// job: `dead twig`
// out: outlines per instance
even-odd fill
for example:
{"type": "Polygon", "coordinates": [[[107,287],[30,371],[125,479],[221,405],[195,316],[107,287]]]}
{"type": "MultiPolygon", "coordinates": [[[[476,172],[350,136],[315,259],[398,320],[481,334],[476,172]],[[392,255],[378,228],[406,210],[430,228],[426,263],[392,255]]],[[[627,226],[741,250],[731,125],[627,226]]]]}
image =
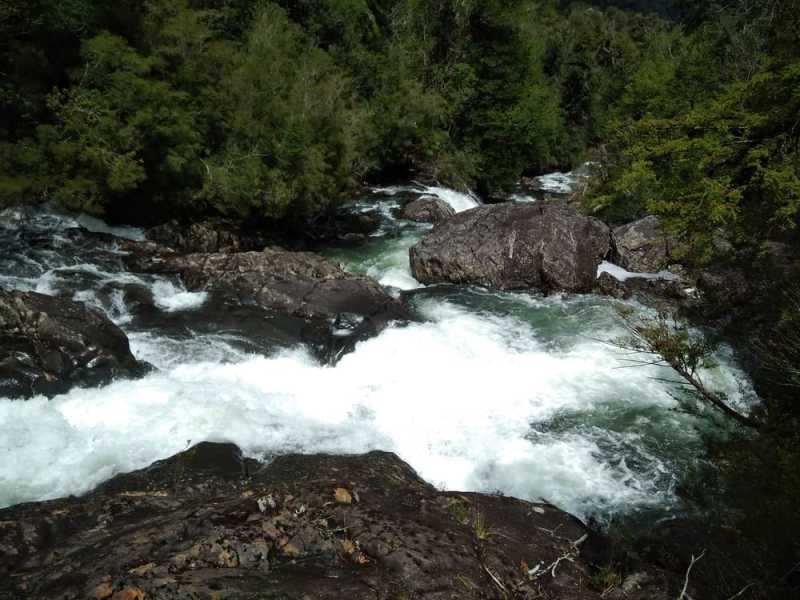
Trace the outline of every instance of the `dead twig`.
{"type": "Polygon", "coordinates": [[[755,583],[751,583],[747,585],[735,595],[730,597],[728,600],[735,600],[735,599],[740,597],[748,590],[752,587],[755,586],[755,583]]]}
{"type": "Polygon", "coordinates": [[[685,576],[685,580],[683,588],[678,600],[692,600],[691,596],[689,596],[687,592],[688,588],[691,571],[695,564],[704,557],[706,551],[704,549],[701,554],[697,558],[693,555],[691,556],[691,560],[686,572],[685,576]]]}
{"type": "Polygon", "coordinates": [[[508,590],[505,586],[489,568],[481,561],[481,565],[485,571],[490,577],[492,580],[503,593],[504,595],[508,595],[508,590]]]}

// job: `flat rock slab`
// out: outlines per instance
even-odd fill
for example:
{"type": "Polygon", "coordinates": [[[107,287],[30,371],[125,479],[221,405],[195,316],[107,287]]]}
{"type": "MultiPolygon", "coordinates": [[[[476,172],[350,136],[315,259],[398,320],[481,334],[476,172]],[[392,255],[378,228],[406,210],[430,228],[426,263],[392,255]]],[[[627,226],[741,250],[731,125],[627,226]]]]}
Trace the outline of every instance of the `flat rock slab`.
{"type": "Polygon", "coordinates": [[[298,252],[269,247],[259,252],[177,254],[172,249],[150,242],[128,242],[119,244],[128,254],[125,261],[133,272],[178,276],[189,291],[208,291],[214,300],[239,307],[258,307],[277,317],[286,317],[303,323],[303,341],[314,347],[322,359],[333,363],[360,341],[378,333],[390,323],[409,321],[415,319],[403,301],[389,295],[378,282],[368,277],[347,272],[326,258],[309,252],[298,252]]]}
{"type": "Polygon", "coordinates": [[[269,247],[260,252],[171,254],[150,254],[145,257],[133,256],[133,269],[151,273],[178,274],[188,289],[194,291],[209,291],[247,303],[254,303],[277,312],[302,317],[333,317],[342,313],[357,314],[365,317],[404,318],[409,316],[402,303],[388,295],[377,282],[367,277],[348,273],[327,259],[309,252],[295,252],[269,247]]]}
{"type": "MultiPolygon", "coordinates": [[[[602,541],[571,516],[551,506],[495,496],[441,492],[420,479],[412,469],[392,453],[374,452],[359,456],[281,456],[268,465],[245,459],[234,445],[205,443],[136,473],[116,477],[85,497],[20,505],[0,511],[0,598],[61,599],[257,599],[394,599],[535,598],[591,600],[602,596],[590,586],[592,548],[602,541]]],[[[660,591],[666,583],[652,578],[648,588],[624,596],[638,600],[666,598],[660,591]]]]}
{"type": "Polygon", "coordinates": [[[517,289],[536,289],[547,292],[590,292],[594,287],[598,265],[611,253],[611,236],[609,228],[599,220],[581,215],[566,202],[551,201],[546,203],[526,204],[511,203],[482,206],[458,214],[441,224],[409,251],[413,276],[423,283],[445,283],[474,284],[502,290],[517,289]]]}

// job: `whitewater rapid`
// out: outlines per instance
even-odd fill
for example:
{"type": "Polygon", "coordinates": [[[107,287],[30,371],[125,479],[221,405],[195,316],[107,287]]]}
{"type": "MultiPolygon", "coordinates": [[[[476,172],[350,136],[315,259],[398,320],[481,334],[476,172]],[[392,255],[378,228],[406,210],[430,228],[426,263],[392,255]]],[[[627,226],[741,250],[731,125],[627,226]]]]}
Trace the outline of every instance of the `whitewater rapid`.
{"type": "MultiPolygon", "coordinates": [[[[39,397],[25,402],[0,399],[0,506],[85,492],[117,473],[141,468],[204,440],[234,442],[249,456],[265,459],[287,452],[357,453],[377,449],[395,451],[432,484],[448,489],[497,492],[535,500],[544,499],[580,516],[605,520],[616,514],[648,509],[669,510],[677,503],[674,489],[683,471],[696,459],[700,445],[693,417],[675,411],[677,403],[660,367],[622,368],[618,351],[604,341],[623,333],[611,300],[592,296],[542,296],[450,287],[424,288],[409,274],[407,248],[429,228],[396,219],[397,194],[409,189],[376,190],[360,207],[382,211],[385,226],[361,249],[332,249],[328,254],[351,270],[367,272],[397,292],[403,291],[423,322],[394,326],[363,342],[333,366],[321,364],[303,345],[254,351],[244,331],[174,333],[132,327],[123,292],[97,293],[111,284],[118,292],[135,279],[153,293],[159,311],[191,321],[209,299],[186,291],[178,282],[126,273],[109,253],[74,295],[103,309],[130,335],[132,352],[158,369],[140,380],[118,381],[98,389],[75,389],[51,400],[39,397]]],[[[713,384],[742,405],[753,401],[752,387],[729,356],[722,355],[719,368],[705,374],[713,384]]],[[[21,288],[37,289],[41,281],[63,292],[63,264],[46,269],[47,257],[32,251],[31,259],[42,268],[4,276],[21,288]]],[[[475,205],[473,196],[428,189],[461,211],[475,205]]],[[[63,235],[65,224],[47,224],[53,235],[63,235]]],[[[83,261],[80,251],[71,260],[83,261]]],[[[19,259],[13,269],[24,270],[19,259]]]]}

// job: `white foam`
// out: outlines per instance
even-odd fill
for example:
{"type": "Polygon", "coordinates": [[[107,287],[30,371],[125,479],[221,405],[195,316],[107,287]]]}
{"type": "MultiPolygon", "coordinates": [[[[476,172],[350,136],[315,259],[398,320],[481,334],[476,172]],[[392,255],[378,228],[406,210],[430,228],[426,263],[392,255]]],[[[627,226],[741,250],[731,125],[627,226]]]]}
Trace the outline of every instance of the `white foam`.
{"type": "Polygon", "coordinates": [[[680,277],[666,270],[656,273],[646,273],[630,272],[619,266],[604,260],[598,267],[597,272],[598,279],[603,273],[607,273],[622,282],[630,279],[636,278],[654,280],[677,281],[680,277]]]}
{"type": "MultiPolygon", "coordinates": [[[[257,348],[257,341],[222,333],[201,335],[181,330],[181,340],[167,337],[157,331],[128,331],[133,353],[162,370],[137,381],[118,381],[101,389],[75,390],[52,400],[0,401],[0,505],[84,492],[116,473],[143,467],[203,440],[237,442],[251,457],[296,451],[350,453],[378,449],[395,451],[430,481],[450,489],[502,492],[532,499],[545,498],[581,516],[672,503],[671,479],[678,468],[665,462],[676,449],[655,456],[647,450],[653,430],[678,449],[688,447],[697,437],[688,416],[670,412],[676,405],[668,385],[651,376],[669,374],[655,368],[623,369],[613,348],[590,339],[611,339],[622,333],[609,304],[593,298],[455,291],[454,298],[466,293],[470,309],[434,299],[414,299],[430,322],[392,328],[356,347],[335,366],[322,366],[301,348],[275,356],[254,356],[242,348],[257,348]],[[592,421],[612,412],[634,411],[636,419],[621,432],[592,421]],[[573,418],[579,425],[556,431],[551,423],[573,418]]],[[[52,294],[68,289],[76,299],[99,306],[120,325],[130,324],[123,285],[148,286],[159,309],[168,312],[194,309],[206,301],[205,293],[188,293],[181,285],[166,279],[115,271],[122,263],[63,265],[63,258],[38,255],[19,277],[3,275],[8,280],[52,294]],[[72,279],[77,273],[89,289],[75,289],[72,279]]],[[[371,274],[385,285],[406,290],[420,287],[409,272],[408,249],[428,227],[395,221],[391,212],[399,203],[387,201],[359,208],[383,211],[387,231],[364,246],[331,254],[349,261],[350,268],[371,274]]],[[[736,406],[749,406],[756,399],[743,373],[730,365],[733,357],[722,354],[723,367],[702,374],[736,406]]],[[[442,188],[396,188],[421,194],[436,189],[462,211],[478,204],[475,198],[442,188]]],[[[39,215],[45,229],[72,226],[67,218],[39,215]]]]}
{"type": "Polygon", "coordinates": [[[253,356],[240,348],[247,344],[247,340],[239,336],[231,334],[220,334],[192,335],[188,337],[176,339],[166,337],[150,332],[141,332],[135,331],[128,334],[131,350],[137,359],[151,364],[157,368],[167,370],[183,364],[198,363],[229,363],[242,362],[250,359],[253,356]]]}
{"type": "Polygon", "coordinates": [[[445,202],[457,213],[472,209],[482,204],[475,194],[468,190],[467,192],[460,192],[449,188],[434,186],[423,188],[424,193],[437,197],[445,202]]]}
{"type": "Polygon", "coordinates": [[[540,190],[547,192],[561,194],[568,194],[572,192],[574,187],[578,180],[577,176],[572,172],[562,173],[564,172],[554,172],[534,178],[540,190]]]}
{"type": "Polygon", "coordinates": [[[73,295],[73,300],[87,304],[101,309],[109,319],[119,326],[129,324],[133,318],[125,302],[124,293],[122,290],[113,290],[110,294],[108,303],[101,301],[94,290],[80,290],[73,295]]]}
{"type": "Polygon", "coordinates": [[[41,398],[24,403],[0,400],[0,446],[6,454],[0,468],[0,505],[85,491],[117,472],[139,468],[202,440],[230,440],[253,456],[294,451],[351,453],[379,449],[396,451],[426,478],[451,489],[504,491],[528,498],[545,497],[582,516],[599,506],[632,506],[666,501],[648,490],[649,474],[626,475],[589,440],[577,435],[529,439],[531,426],[565,412],[592,411],[611,401],[664,409],[675,405],[664,385],[652,379],[653,369],[617,370],[613,349],[586,340],[560,352],[538,342],[535,331],[515,319],[473,314],[448,304],[432,302],[423,309],[434,322],[390,329],[361,344],[334,367],[321,366],[300,350],[272,357],[240,357],[234,364],[186,361],[137,381],[118,381],[102,389],[74,390],[49,402],[41,398]]]}
{"type": "Polygon", "coordinates": [[[481,203],[479,199],[472,191],[462,192],[449,188],[438,186],[428,186],[417,184],[409,186],[394,186],[373,188],[374,192],[392,196],[402,193],[410,192],[424,194],[436,197],[442,200],[450,206],[456,212],[462,212],[479,206],[481,203]]]}
{"type": "Polygon", "coordinates": [[[207,292],[188,292],[181,286],[175,284],[168,280],[157,280],[152,286],[153,297],[155,303],[158,308],[166,312],[173,312],[196,309],[203,305],[206,301],[208,296],[207,292]]]}
{"type": "Polygon", "coordinates": [[[75,221],[78,225],[91,232],[111,234],[118,237],[135,241],[144,241],[146,237],[144,230],[139,228],[127,226],[111,226],[100,219],[86,214],[80,214],[75,217],[75,221]]]}

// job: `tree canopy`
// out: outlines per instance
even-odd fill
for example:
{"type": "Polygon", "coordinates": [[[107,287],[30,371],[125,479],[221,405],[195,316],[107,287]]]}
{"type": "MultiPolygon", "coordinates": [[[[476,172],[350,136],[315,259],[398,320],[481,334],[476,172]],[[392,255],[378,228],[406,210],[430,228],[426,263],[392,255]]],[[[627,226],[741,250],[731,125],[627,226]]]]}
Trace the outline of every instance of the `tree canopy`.
{"type": "Polygon", "coordinates": [[[0,203],[49,200],[113,218],[144,222],[206,213],[291,219],[317,214],[343,199],[368,178],[416,176],[474,188],[489,198],[511,188],[522,174],[571,164],[604,139],[614,103],[643,60],[651,60],[650,38],[655,31],[667,36],[672,25],[655,17],[579,5],[563,10],[555,0],[510,0],[421,2],[417,0],[329,0],[309,2],[247,0],[37,1],[22,6],[5,3],[0,10],[0,69],[4,74],[0,95],[0,203]]]}

